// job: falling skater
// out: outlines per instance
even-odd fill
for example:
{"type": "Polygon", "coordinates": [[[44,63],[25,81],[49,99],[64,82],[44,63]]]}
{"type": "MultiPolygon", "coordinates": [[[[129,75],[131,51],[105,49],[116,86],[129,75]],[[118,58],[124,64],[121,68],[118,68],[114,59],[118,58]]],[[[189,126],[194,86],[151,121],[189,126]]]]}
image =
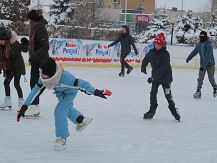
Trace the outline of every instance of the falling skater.
{"type": "Polygon", "coordinates": [[[77,110],[74,106],[73,102],[79,90],[88,94],[89,95],[94,94],[92,95],[98,96],[102,98],[108,98],[105,96],[111,96],[112,92],[108,90],[98,90],[91,86],[88,82],[81,79],[75,78],[72,74],[65,70],[50,57],[45,63],[40,66],[41,70],[40,74],[40,78],[38,82],[32,90],[26,99],[17,116],[17,120],[19,123],[20,118],[25,116],[25,113],[32,102],[40,93],[40,90],[45,88],[49,89],[53,89],[59,101],[54,111],[56,135],[55,146],[54,146],[56,150],[60,150],[66,148],[66,140],[69,135],[67,118],[77,125],[76,128],[77,131],[82,131],[93,119],[85,116],[77,110]]]}
{"type": "Polygon", "coordinates": [[[178,110],[175,106],[175,103],[173,99],[171,91],[172,75],[172,69],[170,63],[170,55],[168,51],[166,49],[166,42],[165,37],[163,33],[159,33],[154,40],[154,49],[151,49],[148,53],[143,60],[141,70],[143,73],[147,74],[146,69],[147,66],[150,62],[152,69],[152,77],[148,79],[148,83],[152,83],[152,87],[150,95],[150,110],[146,113],[145,113],[143,118],[146,119],[151,119],[154,117],[157,107],[158,107],[157,98],[158,89],[160,85],[163,87],[164,93],[167,100],[169,104],[169,109],[172,114],[177,121],[180,121],[181,117],[178,112],[178,110]]]}

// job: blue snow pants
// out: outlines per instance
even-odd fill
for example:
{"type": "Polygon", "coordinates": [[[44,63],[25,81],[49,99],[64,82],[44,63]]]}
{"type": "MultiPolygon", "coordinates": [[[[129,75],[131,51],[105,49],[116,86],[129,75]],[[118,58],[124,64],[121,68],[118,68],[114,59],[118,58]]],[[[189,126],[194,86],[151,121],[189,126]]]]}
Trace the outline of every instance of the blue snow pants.
{"type": "Polygon", "coordinates": [[[59,102],[56,107],[54,111],[55,123],[56,137],[66,138],[70,136],[70,134],[68,130],[68,119],[74,123],[74,124],[78,124],[76,121],[76,120],[79,116],[83,116],[83,114],[78,111],[73,105],[73,101],[75,97],[70,94],[69,95],[65,95],[61,96],[58,97],[59,102]]]}

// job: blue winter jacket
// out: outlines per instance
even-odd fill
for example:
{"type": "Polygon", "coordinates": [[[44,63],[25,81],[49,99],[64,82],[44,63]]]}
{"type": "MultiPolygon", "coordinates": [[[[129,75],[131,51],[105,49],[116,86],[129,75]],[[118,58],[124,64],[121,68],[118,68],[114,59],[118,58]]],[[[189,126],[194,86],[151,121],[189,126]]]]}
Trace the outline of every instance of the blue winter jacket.
{"type": "MultiPolygon", "coordinates": [[[[94,94],[95,90],[96,90],[95,88],[91,86],[91,84],[84,80],[75,78],[70,72],[64,70],[58,86],[54,88],[55,93],[59,101],[66,96],[68,96],[68,95],[72,97],[72,101],[75,98],[79,90],[88,94],[94,94]]],[[[41,90],[45,88],[43,85],[42,81],[39,79],[38,83],[35,86],[31,91],[24,103],[25,105],[29,106],[39,94],[40,94],[41,90]]]]}
{"type": "Polygon", "coordinates": [[[215,64],[215,62],[213,54],[213,48],[211,44],[211,40],[210,42],[209,38],[206,42],[202,43],[198,43],[195,48],[187,58],[186,60],[189,61],[199,53],[200,57],[200,66],[206,68],[204,67],[214,66],[215,64]]]}

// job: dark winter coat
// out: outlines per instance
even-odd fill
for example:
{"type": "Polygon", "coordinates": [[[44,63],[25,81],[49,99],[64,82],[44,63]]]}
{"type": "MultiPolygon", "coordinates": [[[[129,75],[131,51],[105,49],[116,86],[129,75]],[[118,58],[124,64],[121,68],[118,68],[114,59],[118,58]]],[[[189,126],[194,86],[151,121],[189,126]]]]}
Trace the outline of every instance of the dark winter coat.
{"type": "Polygon", "coordinates": [[[207,39],[207,41],[201,43],[201,42],[197,44],[195,48],[187,58],[186,61],[188,62],[199,53],[200,57],[200,66],[204,68],[211,66],[214,66],[215,64],[215,60],[213,54],[213,49],[210,39],[207,39]]]}
{"type": "Polygon", "coordinates": [[[2,64],[2,68],[4,72],[4,77],[9,77],[11,75],[25,75],[25,66],[23,58],[21,52],[21,44],[17,41],[13,44],[9,44],[5,46],[1,46],[1,48],[0,53],[2,58],[1,62],[2,64]],[[6,48],[9,48],[9,50],[6,50],[6,48]]]}
{"type": "Polygon", "coordinates": [[[157,82],[160,84],[164,84],[171,83],[173,80],[172,73],[172,69],[170,63],[170,55],[168,51],[167,52],[166,47],[165,47],[158,51],[155,48],[150,50],[147,54],[143,60],[142,64],[141,69],[142,72],[146,72],[146,68],[149,63],[151,64],[152,70],[152,74],[153,82],[157,82]]]}
{"type": "Polygon", "coordinates": [[[133,37],[128,33],[126,34],[122,34],[119,36],[120,37],[108,46],[113,46],[120,42],[121,44],[121,53],[127,54],[131,52],[131,45],[132,45],[136,54],[138,54],[138,51],[135,45],[135,42],[133,37]]]}
{"type": "Polygon", "coordinates": [[[30,46],[29,51],[30,57],[29,61],[32,63],[42,63],[46,61],[49,57],[49,52],[48,54],[49,46],[48,33],[45,27],[47,23],[48,22],[44,19],[38,22],[32,21],[31,20],[31,25],[30,42],[30,46]]]}

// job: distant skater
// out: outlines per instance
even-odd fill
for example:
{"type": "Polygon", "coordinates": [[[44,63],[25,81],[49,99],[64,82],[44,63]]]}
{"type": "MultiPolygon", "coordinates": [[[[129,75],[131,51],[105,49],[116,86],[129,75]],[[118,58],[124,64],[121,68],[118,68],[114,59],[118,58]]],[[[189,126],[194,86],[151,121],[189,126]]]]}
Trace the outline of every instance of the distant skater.
{"type": "Polygon", "coordinates": [[[200,99],[201,97],[201,91],[206,72],[207,72],[209,81],[213,88],[213,96],[216,97],[217,95],[217,85],[214,77],[215,71],[215,60],[213,54],[213,48],[210,40],[208,36],[207,37],[207,32],[203,31],[201,31],[199,38],[200,38],[200,42],[199,42],[191,53],[187,58],[186,61],[187,63],[194,57],[199,53],[200,57],[200,65],[199,74],[196,93],[194,93],[193,97],[196,99],[200,99]]]}
{"type": "Polygon", "coordinates": [[[111,47],[120,42],[121,44],[121,54],[120,58],[121,68],[121,72],[119,74],[120,77],[124,77],[125,73],[125,67],[127,70],[127,74],[130,74],[133,69],[133,67],[128,64],[125,60],[128,55],[131,51],[131,44],[134,49],[136,55],[138,55],[138,51],[135,45],[133,37],[130,34],[129,27],[125,25],[123,25],[121,29],[121,34],[117,40],[116,40],[111,44],[107,46],[110,47],[111,47]]]}

